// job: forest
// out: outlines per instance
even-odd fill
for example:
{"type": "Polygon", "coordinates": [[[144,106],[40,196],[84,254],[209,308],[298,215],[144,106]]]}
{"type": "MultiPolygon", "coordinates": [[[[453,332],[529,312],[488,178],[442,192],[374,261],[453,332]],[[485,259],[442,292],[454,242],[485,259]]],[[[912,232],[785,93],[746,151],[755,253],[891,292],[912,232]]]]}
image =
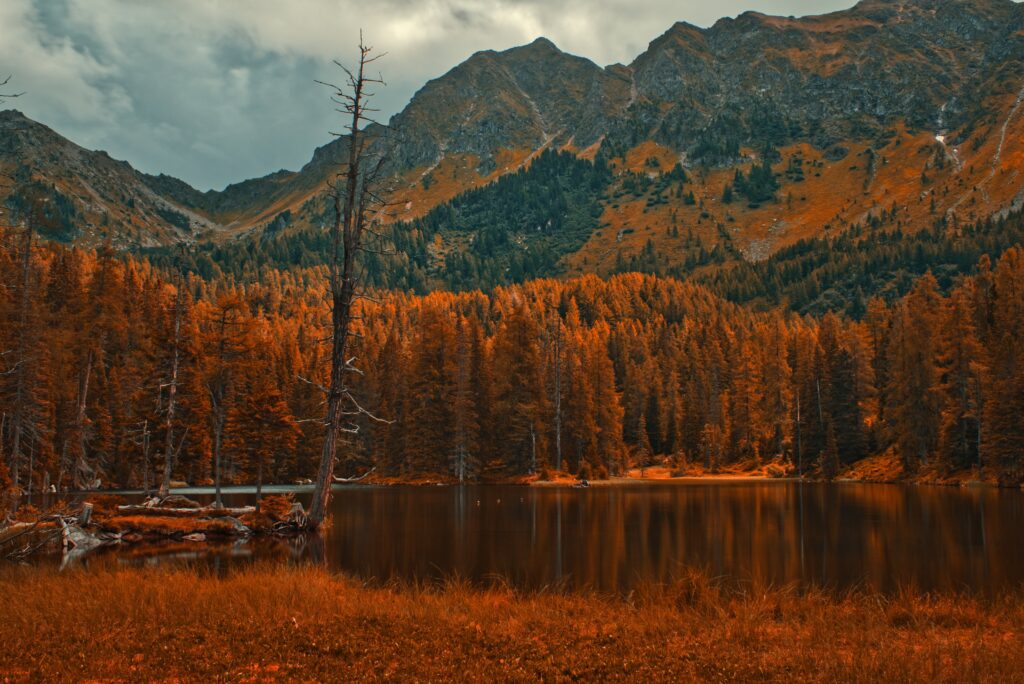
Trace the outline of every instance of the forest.
{"type": "MultiPolygon", "coordinates": [[[[389,223],[382,232],[379,249],[364,254],[363,278],[373,286],[426,293],[435,287],[456,290],[486,289],[559,273],[559,258],[582,247],[603,213],[599,200],[613,176],[603,157],[594,163],[567,153],[549,149],[540,153],[527,165],[484,186],[467,190],[436,206],[419,219],[389,223]],[[459,246],[443,254],[434,246],[446,238],[459,246]]],[[[141,250],[140,255],[161,266],[191,269],[209,280],[229,275],[243,280],[259,277],[268,269],[284,269],[325,264],[329,253],[329,236],[321,229],[282,230],[292,218],[288,212],[259,232],[228,243],[203,242],[185,254],[173,246],[141,250]]],[[[312,200],[309,209],[322,224],[329,219],[329,209],[312,200]]],[[[429,174],[422,178],[424,185],[432,182],[429,174]]],[[[665,174],[665,180],[676,178],[676,174],[665,174]]]]}
{"type": "MultiPolygon", "coordinates": [[[[791,464],[796,473],[829,479],[857,460],[882,453],[898,457],[906,473],[972,471],[1006,485],[1021,483],[1024,462],[1024,250],[1014,246],[994,262],[983,255],[973,272],[943,290],[931,272],[917,278],[908,294],[889,302],[872,297],[861,320],[829,313],[817,318],[777,309],[761,312],[727,301],[702,285],[638,273],[564,280],[543,279],[483,292],[411,294],[385,290],[359,301],[351,355],[361,374],[353,381],[354,396],[375,415],[354,418],[350,440],[339,449],[339,475],[356,475],[375,468],[379,475],[405,480],[496,481],[562,472],[598,479],[654,463],[713,471],[736,465],[791,464]]],[[[9,229],[0,256],[0,339],[0,477],[5,488],[151,487],[167,458],[173,459],[173,479],[198,484],[211,482],[219,470],[224,483],[292,482],[313,477],[323,436],[323,388],[327,367],[329,318],[323,266],[266,273],[259,283],[241,284],[158,270],[147,262],[104,249],[94,252],[33,240],[29,229],[9,229]]]]}

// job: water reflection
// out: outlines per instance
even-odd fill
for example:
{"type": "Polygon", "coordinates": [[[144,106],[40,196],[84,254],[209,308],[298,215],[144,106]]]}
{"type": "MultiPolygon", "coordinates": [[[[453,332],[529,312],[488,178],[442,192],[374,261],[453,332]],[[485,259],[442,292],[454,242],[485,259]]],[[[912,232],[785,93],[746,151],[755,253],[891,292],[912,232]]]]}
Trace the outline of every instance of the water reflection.
{"type": "MultiPolygon", "coordinates": [[[[332,526],[323,538],[248,544],[213,550],[205,561],[220,567],[254,559],[309,560],[368,579],[438,579],[455,575],[482,584],[497,578],[523,588],[588,587],[604,591],[627,592],[639,582],[668,582],[687,568],[700,568],[730,581],[846,587],[861,585],[888,592],[910,585],[922,590],[964,590],[990,593],[1024,585],[1024,549],[1020,530],[1024,524],[1024,494],[1010,491],[873,485],[766,483],[643,485],[582,490],[509,487],[350,487],[337,490],[332,506],[332,526]]],[[[144,562],[165,562],[180,554],[196,554],[201,547],[185,546],[144,562]]],[[[246,496],[231,495],[230,504],[244,503],[246,496]]],[[[132,558],[119,550],[117,559],[132,558]]]]}

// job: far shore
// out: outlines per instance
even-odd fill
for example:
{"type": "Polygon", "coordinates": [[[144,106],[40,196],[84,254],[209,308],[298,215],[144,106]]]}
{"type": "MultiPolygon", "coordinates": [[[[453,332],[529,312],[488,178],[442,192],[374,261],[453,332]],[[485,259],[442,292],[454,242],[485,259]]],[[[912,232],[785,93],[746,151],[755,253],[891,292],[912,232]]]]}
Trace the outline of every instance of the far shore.
{"type": "MultiPolygon", "coordinates": [[[[810,470],[801,478],[791,464],[770,463],[747,467],[735,466],[719,471],[706,471],[700,466],[692,465],[680,470],[663,465],[629,469],[625,475],[586,480],[586,487],[614,487],[677,484],[684,485],[720,483],[728,484],[768,482],[825,482],[818,474],[810,470]]],[[[905,474],[897,459],[890,455],[867,458],[851,465],[829,481],[836,484],[903,484],[971,488],[999,488],[1003,485],[989,475],[979,479],[975,471],[963,471],[945,474],[933,469],[910,475],[905,474]]],[[[357,480],[334,482],[333,489],[342,489],[362,487],[419,486],[425,487],[456,486],[460,483],[455,478],[393,478],[371,475],[357,480]]],[[[582,488],[584,479],[565,473],[560,473],[544,478],[540,475],[521,476],[498,480],[485,480],[468,484],[539,487],[544,488],[582,488]]],[[[313,492],[314,486],[310,481],[288,484],[271,484],[261,486],[263,495],[313,492]]],[[[73,496],[92,495],[142,496],[147,493],[141,489],[99,489],[60,493],[73,496]]],[[[216,492],[212,485],[178,483],[169,490],[172,494],[205,496],[216,492]]],[[[225,495],[253,495],[258,491],[254,485],[231,485],[220,488],[225,495]]]]}

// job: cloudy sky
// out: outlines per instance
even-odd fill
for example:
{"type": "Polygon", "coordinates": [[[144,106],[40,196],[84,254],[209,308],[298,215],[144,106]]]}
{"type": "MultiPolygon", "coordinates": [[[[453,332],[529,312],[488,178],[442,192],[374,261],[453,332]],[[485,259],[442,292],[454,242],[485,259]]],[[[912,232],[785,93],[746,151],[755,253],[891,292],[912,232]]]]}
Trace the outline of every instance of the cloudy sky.
{"type": "Polygon", "coordinates": [[[603,0],[189,0],[0,0],[0,77],[13,74],[11,89],[27,93],[9,104],[87,148],[101,149],[150,173],[166,172],[205,190],[284,168],[297,169],[338,128],[325,89],[314,84],[314,79],[331,80],[337,75],[331,59],[350,60],[360,26],[371,44],[389,54],[379,65],[389,85],[376,100],[386,116],[400,110],[425,81],[440,75],[478,50],[511,48],[544,34],[565,50],[602,64],[630,61],[674,22],[682,20],[703,26],[748,9],[783,15],[817,14],[849,6],[854,0],[603,0]]]}

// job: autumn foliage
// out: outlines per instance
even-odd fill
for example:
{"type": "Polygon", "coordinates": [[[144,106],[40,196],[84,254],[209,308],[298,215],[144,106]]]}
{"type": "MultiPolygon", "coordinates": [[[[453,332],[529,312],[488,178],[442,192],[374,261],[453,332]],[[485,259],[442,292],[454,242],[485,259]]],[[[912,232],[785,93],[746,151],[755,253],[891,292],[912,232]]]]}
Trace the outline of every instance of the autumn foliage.
{"type": "MultiPolygon", "coordinates": [[[[799,317],[782,311],[759,312],[725,302],[698,285],[638,274],[537,281],[492,291],[416,296],[394,292],[361,302],[352,352],[364,374],[351,381],[359,402],[387,422],[360,419],[360,431],[339,451],[341,476],[376,470],[381,477],[492,480],[559,471],[596,477],[621,474],[632,465],[700,466],[712,470],[784,460],[801,473],[832,477],[866,456],[895,452],[908,475],[925,470],[1020,482],[1024,453],[1024,251],[1014,248],[943,295],[931,275],[921,277],[907,297],[891,302],[872,299],[862,320],[799,317]]],[[[166,454],[163,425],[176,292],[168,278],[142,261],[46,244],[32,249],[25,269],[19,232],[10,233],[0,257],[0,342],[1,479],[20,487],[151,486],[166,454]]],[[[212,481],[217,448],[225,483],[288,482],[312,476],[320,447],[329,315],[324,302],[324,272],[316,269],[266,272],[254,283],[186,277],[176,418],[174,478],[196,484],[212,481]]]]}

